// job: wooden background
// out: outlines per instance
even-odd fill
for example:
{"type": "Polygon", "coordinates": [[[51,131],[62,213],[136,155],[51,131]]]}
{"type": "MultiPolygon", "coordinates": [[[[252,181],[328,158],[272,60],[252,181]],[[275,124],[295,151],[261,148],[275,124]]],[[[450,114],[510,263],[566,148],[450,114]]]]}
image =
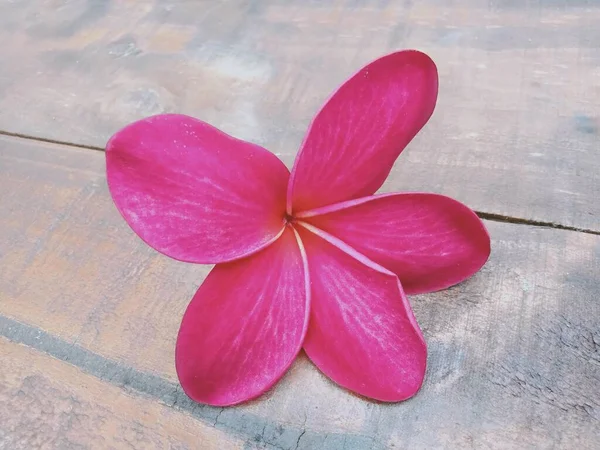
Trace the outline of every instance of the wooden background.
{"type": "Polygon", "coordinates": [[[339,449],[438,448],[600,449],[600,0],[331,0],[317,1],[17,0],[0,2],[0,388],[0,449],[172,448],[177,449],[339,449]],[[399,48],[418,48],[436,60],[440,75],[440,99],[434,117],[399,159],[383,190],[434,191],[454,197],[481,213],[492,235],[492,257],[474,278],[443,292],[410,298],[430,349],[425,387],[414,399],[398,404],[381,404],[358,398],[329,382],[303,355],[275,389],[250,404],[222,410],[191,403],[178,386],[173,363],[175,338],[183,311],[210,268],[176,262],[154,252],[132,233],[114,208],[106,187],[103,148],[109,136],[131,120],[162,112],[181,112],[201,118],[235,136],[266,146],[290,167],[311,116],[339,83],[372,59],[399,48]]]}

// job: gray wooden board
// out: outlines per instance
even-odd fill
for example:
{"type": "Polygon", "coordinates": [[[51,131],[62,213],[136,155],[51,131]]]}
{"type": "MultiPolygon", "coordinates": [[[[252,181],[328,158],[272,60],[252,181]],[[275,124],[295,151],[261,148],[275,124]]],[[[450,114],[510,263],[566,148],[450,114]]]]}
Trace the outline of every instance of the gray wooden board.
{"type": "Polygon", "coordinates": [[[440,97],[432,121],[401,158],[385,190],[435,191],[453,196],[479,211],[599,231],[600,227],[600,47],[600,1],[425,0],[421,1],[248,1],[142,1],[91,0],[53,1],[26,0],[0,3],[0,87],[0,130],[102,148],[111,134],[134,119],[163,112],[181,112],[201,118],[231,134],[267,146],[290,166],[311,117],[333,89],[359,67],[376,57],[398,48],[418,48],[430,54],[440,69],[440,97]]]}
{"type": "MultiPolygon", "coordinates": [[[[173,362],[175,340],[181,315],[209,268],[174,261],[153,252],[128,229],[111,202],[104,180],[104,153],[5,137],[0,139],[0,266],[0,335],[80,368],[82,378],[86,373],[123,388],[130,396],[148,398],[217,428],[250,448],[340,449],[345,448],[570,448],[593,449],[599,447],[600,389],[600,236],[577,232],[486,221],[492,237],[492,254],[489,263],[471,279],[446,291],[410,298],[429,345],[428,374],[423,388],[415,398],[399,404],[381,404],[356,397],[330,382],[302,355],[275,389],[250,404],[227,409],[200,407],[186,398],[177,384],[173,362]]],[[[0,420],[0,432],[12,437],[4,419],[0,420]]],[[[41,415],[40,425],[54,417],[41,415]]],[[[134,412],[123,420],[136,422],[134,412]]],[[[199,441],[207,431],[198,427],[199,441]]],[[[68,383],[78,383],[73,374],[68,383]]]]}

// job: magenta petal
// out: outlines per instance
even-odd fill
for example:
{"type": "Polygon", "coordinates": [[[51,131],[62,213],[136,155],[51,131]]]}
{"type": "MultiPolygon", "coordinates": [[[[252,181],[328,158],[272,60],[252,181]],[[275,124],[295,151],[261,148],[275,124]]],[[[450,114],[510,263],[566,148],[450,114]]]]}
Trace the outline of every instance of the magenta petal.
{"type": "Polygon", "coordinates": [[[301,348],[308,322],[310,296],[306,259],[292,230],[288,229],[275,243],[254,255],[244,259],[216,266],[198,290],[187,309],[183,318],[176,345],[176,369],[181,384],[187,395],[198,402],[222,406],[236,404],[256,397],[271,387],[288,369],[301,348]]]}
{"type": "Polygon", "coordinates": [[[414,395],[422,384],[426,368],[426,346],[407,299],[396,276],[375,264],[331,236],[326,236],[330,243],[308,231],[300,230],[301,236],[306,248],[310,272],[312,292],[310,325],[304,344],[305,351],[318,368],[337,383],[354,392],[381,401],[401,401],[414,395]]]}
{"type": "Polygon", "coordinates": [[[114,135],[107,145],[106,152],[108,185],[115,203],[128,224],[147,243],[160,252],[179,260],[198,263],[217,263],[231,260],[253,253],[273,241],[281,233],[285,206],[285,193],[289,172],[278,158],[263,148],[236,139],[199,120],[181,115],[160,115],[141,120],[126,127],[114,135]]]}
{"type": "Polygon", "coordinates": [[[438,82],[436,66],[428,56],[418,51],[402,51],[382,57],[363,68],[336,91],[314,118],[300,151],[297,156],[288,187],[288,212],[297,212],[372,194],[383,184],[399,154],[425,124],[433,112],[437,98],[438,82]]]}
{"type": "Polygon", "coordinates": [[[440,290],[461,282],[479,270],[488,259],[490,252],[490,238],[482,222],[473,211],[458,201],[441,195],[424,193],[400,193],[368,197],[322,208],[305,214],[305,216],[317,215],[303,219],[334,235],[398,276],[407,294],[414,294],[440,290]]]}

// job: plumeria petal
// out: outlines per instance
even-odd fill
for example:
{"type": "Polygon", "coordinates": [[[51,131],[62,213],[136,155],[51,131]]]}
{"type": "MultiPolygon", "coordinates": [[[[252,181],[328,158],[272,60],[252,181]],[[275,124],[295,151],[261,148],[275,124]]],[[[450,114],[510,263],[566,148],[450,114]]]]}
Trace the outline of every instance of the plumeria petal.
{"type": "Polygon", "coordinates": [[[115,203],[128,224],[147,243],[160,252],[179,260],[197,263],[216,263],[236,259],[253,253],[274,241],[282,231],[285,208],[285,191],[290,173],[277,157],[263,148],[236,139],[203,122],[187,116],[169,114],[151,117],[131,124],[115,134],[107,144],[106,152],[108,185],[115,203]]]}
{"type": "Polygon", "coordinates": [[[422,384],[426,367],[426,345],[398,279],[395,275],[364,257],[334,237],[314,228],[310,225],[302,224],[308,231],[301,229],[300,234],[306,248],[312,288],[311,313],[309,328],[304,345],[305,351],[318,368],[337,383],[356,393],[381,401],[401,401],[414,395],[422,384]]]}
{"type": "Polygon", "coordinates": [[[306,258],[301,242],[292,229],[287,228],[283,235],[269,247],[245,259],[218,265],[214,268],[199,289],[185,312],[176,344],[176,369],[181,384],[187,395],[198,402],[222,406],[235,404],[254,398],[267,390],[284,374],[300,350],[307,327],[309,314],[310,292],[306,258]]]}
{"type": "Polygon", "coordinates": [[[288,213],[301,211],[372,194],[383,184],[399,154],[425,124],[433,112],[437,98],[438,80],[436,66],[428,56],[418,51],[411,50],[397,52],[383,57],[365,66],[337,90],[314,118],[296,159],[288,188],[288,213]]]}
{"type": "Polygon", "coordinates": [[[461,282],[479,270],[488,259],[490,252],[490,238],[482,222],[473,211],[458,201],[441,195],[424,193],[399,193],[367,197],[310,211],[299,215],[305,220],[334,235],[371,259],[396,274],[400,279],[407,295],[440,290],[461,282]]]}

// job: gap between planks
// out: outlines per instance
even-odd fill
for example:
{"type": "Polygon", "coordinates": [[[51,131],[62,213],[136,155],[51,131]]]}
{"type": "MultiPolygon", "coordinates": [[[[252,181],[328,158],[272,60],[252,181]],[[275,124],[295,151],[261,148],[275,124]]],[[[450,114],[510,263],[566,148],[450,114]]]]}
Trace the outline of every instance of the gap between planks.
{"type": "Polygon", "coordinates": [[[477,211],[474,212],[482,219],[497,222],[532,226],[544,228],[549,228],[583,233],[595,235],[600,235],[600,231],[598,231],[591,229],[577,227],[564,225],[552,222],[541,221],[507,216],[499,214],[477,211]]]}
{"type": "MultiPolygon", "coordinates": [[[[571,231],[595,235],[600,235],[600,230],[596,230],[585,228],[570,226],[552,222],[535,220],[509,216],[506,215],[475,210],[474,212],[482,219],[497,222],[548,228],[571,231]]],[[[56,140],[0,130],[0,135],[26,140],[53,144],[65,146],[73,148],[103,152],[104,148],[88,145],[56,140]]]]}
{"type": "Polygon", "coordinates": [[[53,144],[65,146],[73,148],[83,149],[103,152],[105,150],[103,148],[89,145],[72,143],[70,142],[51,139],[40,137],[33,136],[1,130],[0,131],[0,136],[4,136],[22,139],[36,142],[40,142],[53,144]]]}

